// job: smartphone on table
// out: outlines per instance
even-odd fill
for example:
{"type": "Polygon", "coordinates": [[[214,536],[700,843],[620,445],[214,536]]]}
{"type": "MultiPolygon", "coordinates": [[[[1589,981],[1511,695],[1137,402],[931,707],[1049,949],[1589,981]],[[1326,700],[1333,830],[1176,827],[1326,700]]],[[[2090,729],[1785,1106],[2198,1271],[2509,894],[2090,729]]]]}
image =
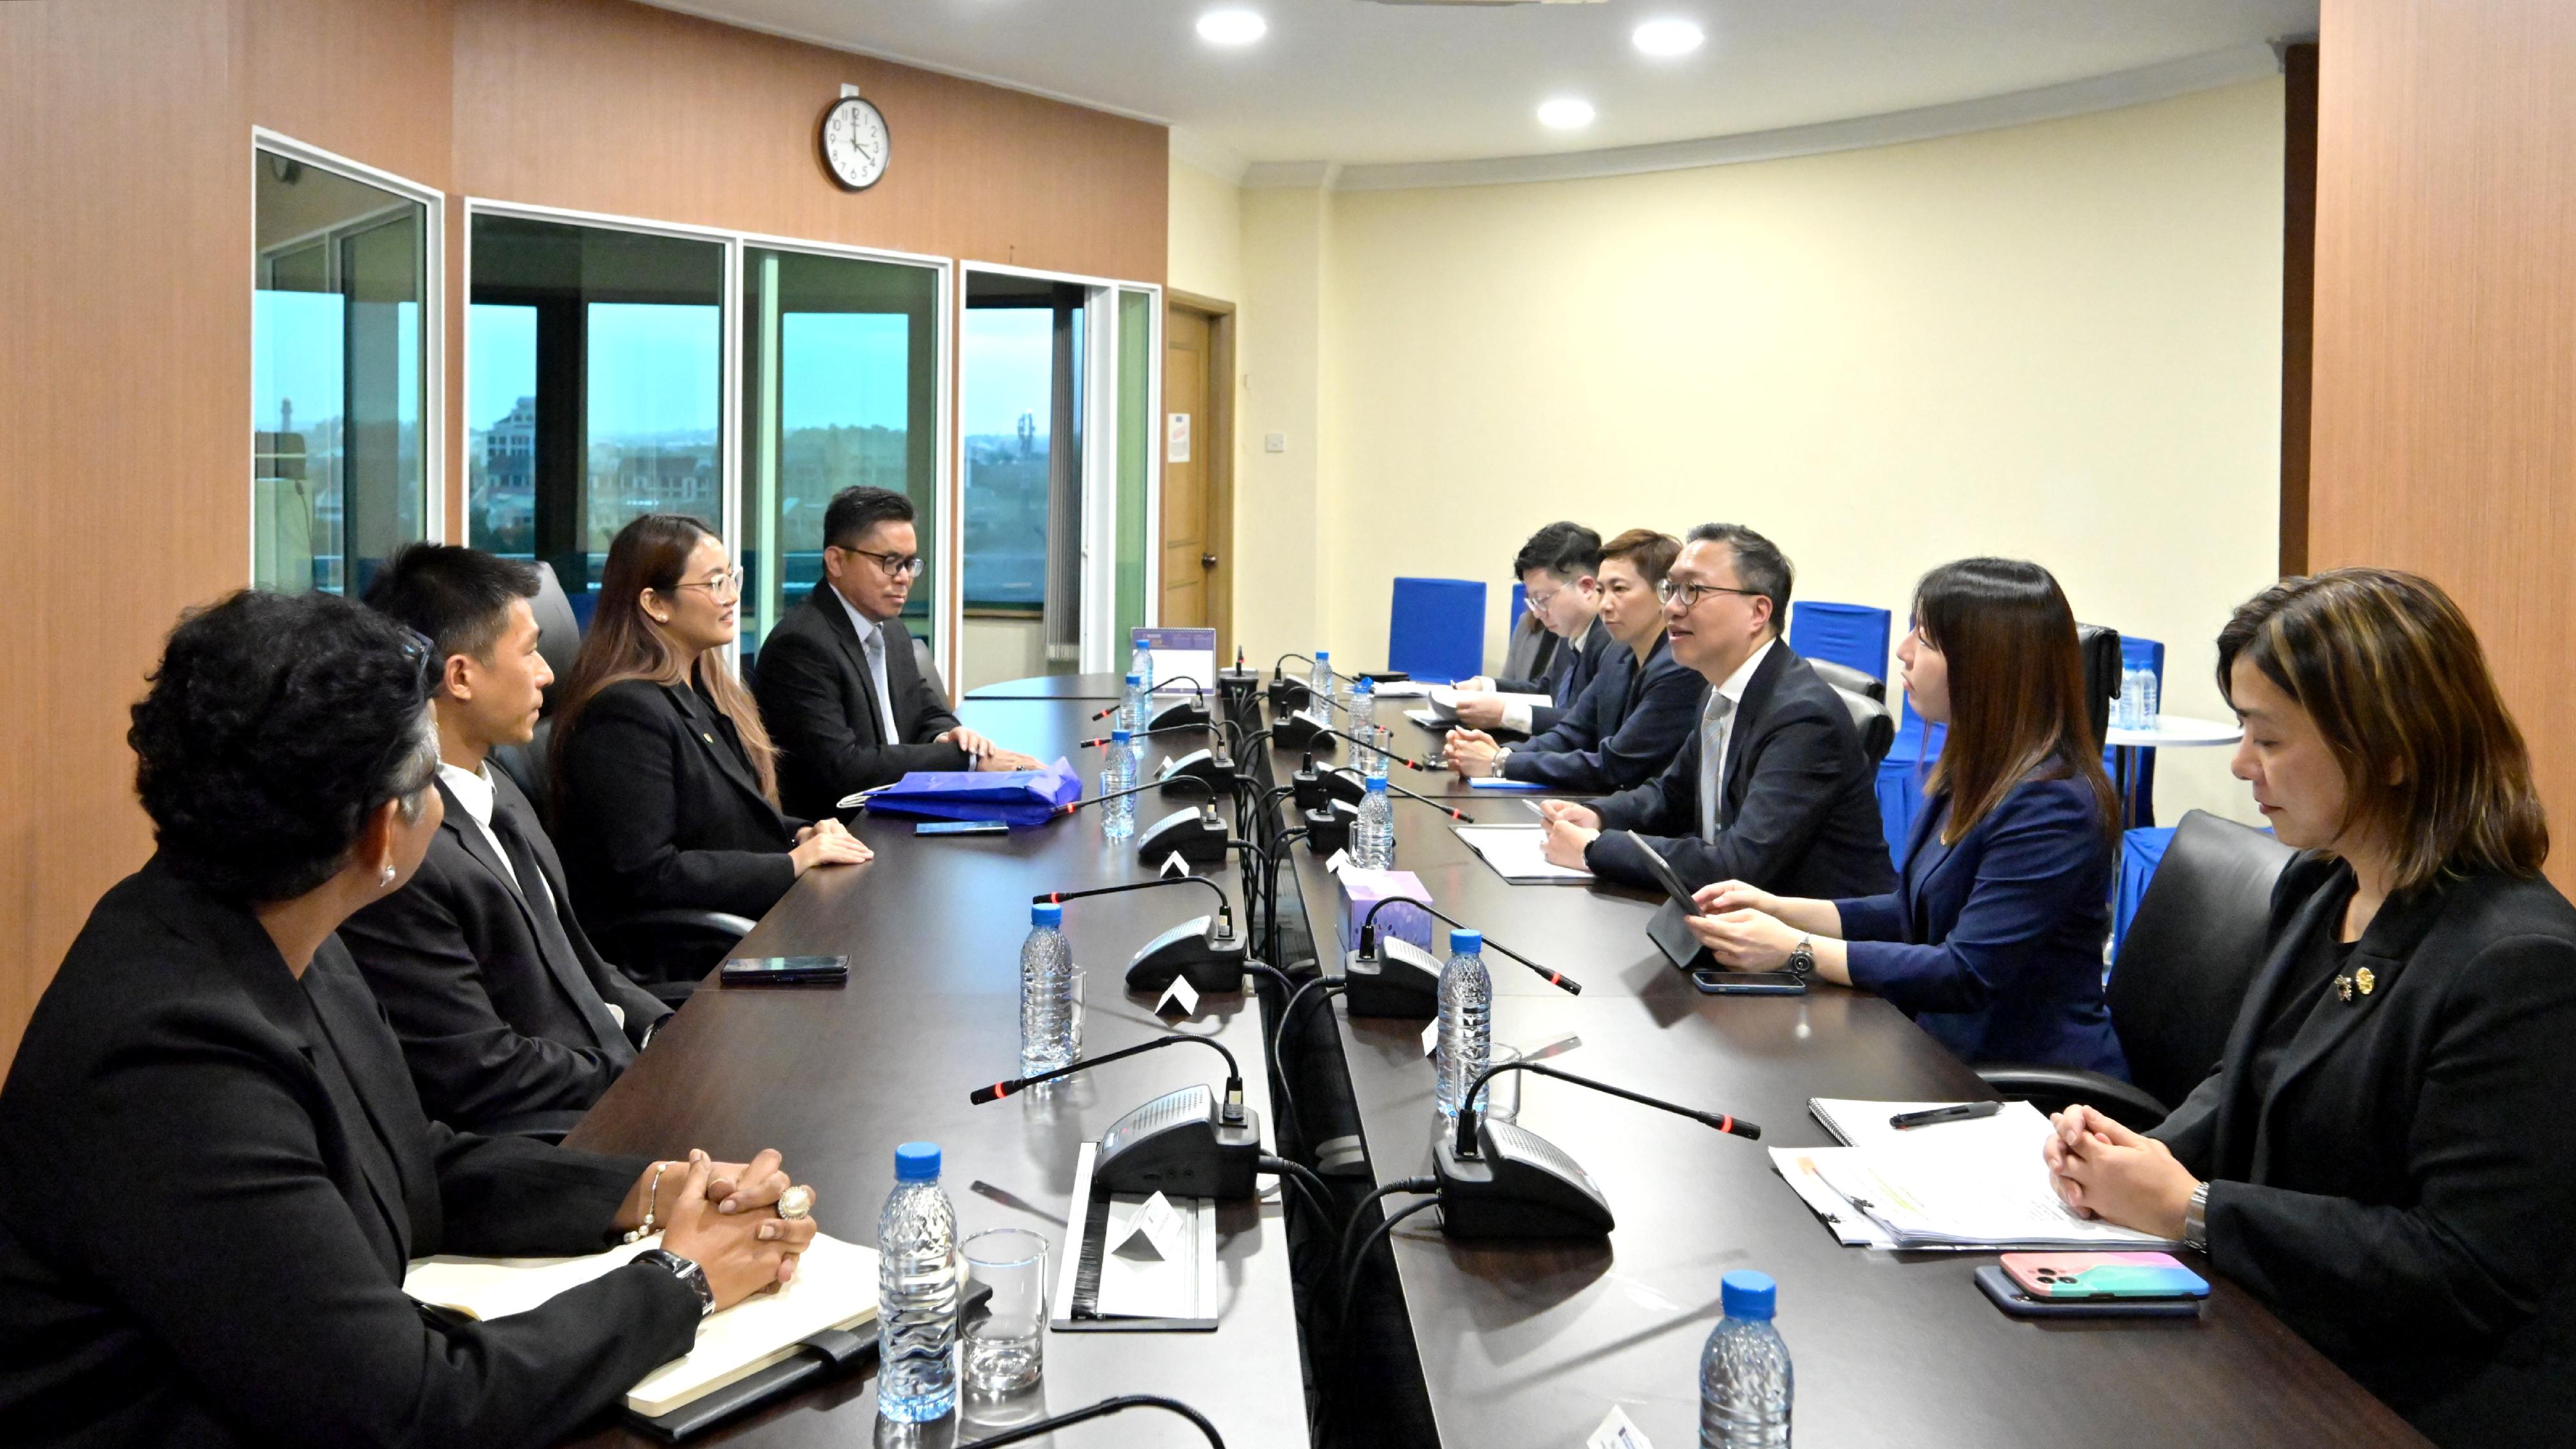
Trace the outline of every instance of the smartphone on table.
{"type": "Polygon", "coordinates": [[[848,976],[848,957],[844,955],[804,955],[794,956],[728,958],[721,966],[721,984],[728,987],[815,984],[844,985],[848,976]]]}
{"type": "Polygon", "coordinates": [[[2210,1288],[2206,1280],[2168,1254],[2148,1252],[2035,1252],[2003,1254],[1999,1264],[1979,1268],[1975,1275],[1980,1289],[2005,1312],[2019,1316],[2118,1316],[2195,1317],[2210,1288]]]}

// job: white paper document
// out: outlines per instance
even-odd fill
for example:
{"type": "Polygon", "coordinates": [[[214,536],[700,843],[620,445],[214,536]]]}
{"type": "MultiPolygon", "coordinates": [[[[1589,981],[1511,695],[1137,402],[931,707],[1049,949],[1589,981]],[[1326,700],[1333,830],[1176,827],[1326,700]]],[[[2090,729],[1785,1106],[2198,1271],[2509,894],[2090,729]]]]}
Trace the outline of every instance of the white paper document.
{"type": "Polygon", "coordinates": [[[1856,1212],[1882,1231],[1892,1246],[1907,1248],[1968,1248],[1985,1250],[2155,1249],[2176,1247],[2172,1240],[2082,1217],[2056,1197],[2040,1152],[2050,1130],[2047,1119],[2025,1103],[2008,1103],[1994,1116],[1897,1132],[1886,1124],[1898,1113],[1948,1104],[1818,1099],[1810,1108],[1829,1128],[1856,1145],[1790,1153],[1799,1173],[1782,1164],[1783,1175],[1818,1214],[1840,1220],[1856,1212]]]}
{"type": "Polygon", "coordinates": [[[1392,681],[1378,681],[1373,684],[1373,692],[1380,698],[1425,698],[1435,686],[1416,680],[1396,680],[1392,681]]]}
{"type": "Polygon", "coordinates": [[[1836,1235],[1843,1246],[1894,1247],[1894,1239],[1865,1214],[1854,1208],[1824,1181],[1815,1159],[1831,1154],[1851,1152],[1850,1148],[1769,1148],[1775,1169],[1798,1195],[1836,1235]]]}
{"type": "Polygon", "coordinates": [[[1545,827],[1537,824],[1453,825],[1455,834],[1502,877],[1513,884],[1582,884],[1594,879],[1588,870],[1560,866],[1544,858],[1545,827]]]}
{"type": "MultiPolygon", "coordinates": [[[[1457,716],[1457,702],[1462,696],[1461,692],[1448,686],[1435,686],[1429,689],[1427,696],[1435,716],[1445,720],[1454,720],[1457,716]]],[[[1507,704],[1523,704],[1533,709],[1553,706],[1555,702],[1549,695],[1499,692],[1492,696],[1507,704]]]]}

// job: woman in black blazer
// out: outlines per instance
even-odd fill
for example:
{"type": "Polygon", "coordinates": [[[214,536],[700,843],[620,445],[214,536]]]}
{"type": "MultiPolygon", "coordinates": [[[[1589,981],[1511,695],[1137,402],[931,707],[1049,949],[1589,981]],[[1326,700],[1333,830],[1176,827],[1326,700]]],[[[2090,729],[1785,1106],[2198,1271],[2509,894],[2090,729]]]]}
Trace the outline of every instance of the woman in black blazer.
{"type": "Polygon", "coordinates": [[[723,650],[737,635],[741,572],[730,565],[722,541],[684,515],[647,515],[621,529],[606,556],[597,611],[570,676],[555,730],[557,837],[582,921],[595,935],[636,914],[662,908],[697,908],[756,918],[767,911],[807,868],[871,860],[870,850],[834,819],[809,824],[784,817],[778,808],[774,751],[750,695],[726,666],[723,650]]]}
{"type": "Polygon", "coordinates": [[[159,841],[152,860],[103,896],[37,1007],[0,1095],[0,1323],[0,1422],[16,1444],[551,1444],[660,1364],[690,1351],[701,1315],[786,1279],[813,1226],[770,1211],[787,1181],[768,1152],[746,1166],[651,1162],[455,1133],[425,1120],[394,1036],[334,930],[359,905],[402,887],[440,824],[427,642],[343,598],[242,593],[181,623],[132,725],[138,789],[159,841]],[[598,1251],[644,1221],[650,1199],[661,1249],[527,1313],[484,1323],[425,1313],[401,1291],[407,1259],[433,1254],[558,1255],[598,1251]]]}
{"type": "Polygon", "coordinates": [[[2576,1434],[2576,1072],[2576,909],[2539,875],[2548,835],[2523,745],[2464,617],[2436,586],[2407,574],[2353,568],[2284,582],[2241,607],[2219,638],[2219,683],[2247,728],[2234,765],[2283,842],[2308,850],[2275,888],[2269,953],[2239,1012],[2222,1064],[2153,1134],[2139,1135],[2084,1107],[2062,1112],[2044,1156],[2067,1203],[2109,1220],[2187,1241],[2434,1440],[2452,1446],[2567,1445],[2576,1434]]]}

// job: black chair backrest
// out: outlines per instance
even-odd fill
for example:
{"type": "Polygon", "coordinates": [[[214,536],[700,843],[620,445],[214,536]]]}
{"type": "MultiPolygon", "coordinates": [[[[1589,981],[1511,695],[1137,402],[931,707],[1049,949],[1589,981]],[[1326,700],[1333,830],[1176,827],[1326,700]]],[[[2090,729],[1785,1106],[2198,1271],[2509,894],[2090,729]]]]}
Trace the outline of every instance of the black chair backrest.
{"type": "Polygon", "coordinates": [[[955,703],[938,671],[927,641],[915,635],[912,642],[915,660],[920,673],[945,707],[954,710],[955,703]]]}
{"type": "Polygon", "coordinates": [[[1808,658],[1807,662],[1821,678],[1837,688],[1882,703],[1886,701],[1886,682],[1857,668],[1829,660],[1808,658]]]}
{"type": "Polygon", "coordinates": [[[569,677],[583,640],[580,626],[556,574],[549,563],[540,561],[535,564],[540,576],[540,591],[530,604],[539,630],[539,652],[555,676],[558,685],[547,688],[542,710],[550,716],[555,703],[557,687],[569,677]]]}
{"type": "Polygon", "coordinates": [[[2105,742],[2111,716],[2111,705],[2120,695],[2122,663],[2121,637],[2117,631],[2101,626],[2078,624],[2078,638],[2095,747],[2100,748],[2105,742]]]}
{"type": "Polygon", "coordinates": [[[1895,722],[1884,704],[1867,696],[1835,685],[1836,692],[1849,712],[1860,735],[1865,754],[1872,769],[1882,763],[1892,747],[1895,733],[1895,722]]]}
{"type": "Polygon", "coordinates": [[[2184,815],[2129,926],[2106,989],[2111,1017],[2126,1056],[2132,1082],[2170,1106],[2177,1105],[2217,1065],[2251,980],[2263,961],[2273,887],[2295,851],[2264,833],[2194,809],[2184,815]]]}

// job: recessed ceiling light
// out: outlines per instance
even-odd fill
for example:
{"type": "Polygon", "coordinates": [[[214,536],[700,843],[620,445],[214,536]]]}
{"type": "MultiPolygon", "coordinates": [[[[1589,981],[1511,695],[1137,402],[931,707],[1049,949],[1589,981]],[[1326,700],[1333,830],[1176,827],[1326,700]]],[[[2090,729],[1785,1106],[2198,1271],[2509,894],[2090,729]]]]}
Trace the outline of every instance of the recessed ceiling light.
{"type": "Polygon", "coordinates": [[[1266,20],[1258,13],[1247,9],[1225,8],[1210,11],[1201,16],[1196,23],[1197,34],[1204,40],[1214,44],[1230,46],[1246,45],[1258,40],[1267,32],[1266,20]]]}
{"type": "Polygon", "coordinates": [[[1589,125],[1595,118],[1595,109],[1589,102],[1578,98],[1555,98],[1542,103],[1537,109],[1537,116],[1542,124],[1553,129],[1566,130],[1577,129],[1589,125]]]}
{"type": "Polygon", "coordinates": [[[1704,40],[1704,33],[1697,23],[1684,19],[1658,19],[1640,24],[1632,34],[1633,44],[1644,54],[1656,57],[1673,57],[1687,54],[1699,48],[1704,40]]]}

